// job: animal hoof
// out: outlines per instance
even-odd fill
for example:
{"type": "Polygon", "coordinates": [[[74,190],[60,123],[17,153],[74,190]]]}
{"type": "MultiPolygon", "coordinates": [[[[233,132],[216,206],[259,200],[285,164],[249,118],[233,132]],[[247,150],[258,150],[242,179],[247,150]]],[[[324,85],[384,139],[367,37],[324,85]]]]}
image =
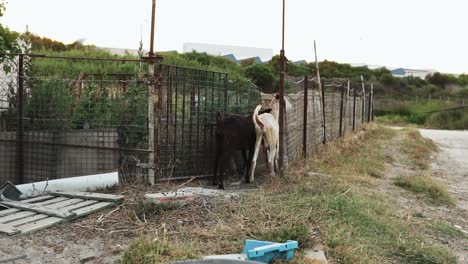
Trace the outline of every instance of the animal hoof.
{"type": "Polygon", "coordinates": [[[223,184],[219,184],[218,189],[223,190],[225,189],[223,184]]]}

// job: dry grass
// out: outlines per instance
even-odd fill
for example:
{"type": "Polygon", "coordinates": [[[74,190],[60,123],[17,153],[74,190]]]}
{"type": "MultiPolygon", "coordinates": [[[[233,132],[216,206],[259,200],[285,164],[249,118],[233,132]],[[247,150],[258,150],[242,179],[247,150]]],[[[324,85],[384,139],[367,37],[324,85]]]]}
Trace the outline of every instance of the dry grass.
{"type": "MultiPolygon", "coordinates": [[[[395,136],[396,131],[373,125],[369,125],[360,132],[336,143],[329,144],[317,154],[307,160],[294,162],[283,177],[276,177],[261,185],[258,190],[236,199],[226,200],[214,198],[207,199],[201,198],[189,205],[178,208],[164,208],[140,205],[142,192],[152,190],[133,190],[128,187],[122,190],[128,195],[136,198],[127,200],[111,217],[104,216],[102,222],[90,224],[89,236],[95,236],[97,232],[104,236],[112,235],[109,230],[122,231],[113,235],[136,237],[136,242],[125,252],[124,263],[134,263],[148,258],[155,263],[204,255],[235,253],[241,252],[246,238],[280,241],[291,239],[298,240],[302,249],[322,244],[331,262],[350,263],[375,263],[388,262],[411,263],[455,263],[454,257],[444,249],[421,243],[422,239],[411,232],[406,223],[396,215],[394,209],[381,197],[368,191],[376,184],[376,175],[381,175],[385,169],[385,164],[390,158],[384,155],[382,149],[384,141],[395,136]],[[173,252],[174,248],[189,248],[189,251],[173,252]]],[[[299,254],[293,263],[307,263],[299,254]]],[[[157,189],[169,189],[175,187],[164,185],[157,189]]],[[[195,186],[201,183],[190,182],[195,186]]]]}
{"type": "Polygon", "coordinates": [[[419,131],[415,129],[403,129],[402,132],[404,137],[400,145],[401,151],[410,157],[409,164],[414,164],[419,169],[425,170],[429,169],[430,158],[433,153],[438,151],[438,146],[430,139],[422,137],[419,131]]]}

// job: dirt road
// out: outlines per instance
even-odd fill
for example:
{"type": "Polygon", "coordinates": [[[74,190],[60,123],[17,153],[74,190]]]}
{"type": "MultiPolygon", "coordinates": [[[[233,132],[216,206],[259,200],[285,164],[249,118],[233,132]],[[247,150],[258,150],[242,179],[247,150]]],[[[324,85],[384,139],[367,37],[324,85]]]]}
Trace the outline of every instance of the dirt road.
{"type": "Polygon", "coordinates": [[[457,206],[468,211],[468,131],[458,131],[438,130],[420,129],[422,136],[432,139],[435,142],[440,146],[440,152],[434,160],[432,167],[433,175],[446,183],[450,191],[457,199],[457,206]]]}

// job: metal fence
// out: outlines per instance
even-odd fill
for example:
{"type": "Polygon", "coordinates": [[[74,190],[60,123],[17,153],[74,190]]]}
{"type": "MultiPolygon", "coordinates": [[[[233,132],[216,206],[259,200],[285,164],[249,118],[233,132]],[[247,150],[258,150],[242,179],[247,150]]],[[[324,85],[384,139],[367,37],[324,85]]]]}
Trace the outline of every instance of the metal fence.
{"type": "MultiPolygon", "coordinates": [[[[266,105],[271,99],[271,95],[260,94],[257,87],[250,83],[230,80],[226,73],[217,72],[153,63],[146,59],[139,60],[53,57],[21,54],[11,59],[10,71],[3,71],[0,75],[0,185],[9,180],[17,184],[101,173],[118,170],[121,180],[140,178],[147,180],[153,172],[157,180],[164,180],[211,176],[215,149],[214,135],[216,112],[246,114],[252,112],[256,105],[262,101],[266,105]]],[[[336,139],[357,128],[361,123],[371,121],[373,114],[372,89],[364,88],[364,84],[351,83],[346,80],[322,80],[320,87],[317,81],[307,77],[298,81],[290,81],[289,86],[302,91],[286,96],[293,106],[286,112],[285,152],[289,161],[316,150],[317,146],[336,139]]]]}
{"type": "Polygon", "coordinates": [[[157,151],[159,175],[159,179],[178,179],[211,176],[215,150],[214,134],[216,122],[216,113],[246,113],[252,110],[259,101],[259,93],[256,87],[250,84],[230,81],[226,73],[214,72],[163,65],[163,76],[161,104],[162,108],[158,115],[158,147],[157,151]]]}
{"type": "MultiPolygon", "coordinates": [[[[363,83],[354,83],[341,79],[322,79],[319,85],[317,80],[305,76],[303,79],[294,81],[289,79],[288,86],[293,90],[303,90],[297,93],[286,95],[286,99],[290,102],[292,107],[286,110],[285,143],[285,160],[291,161],[317,151],[318,146],[334,141],[355,130],[362,124],[373,120],[373,92],[372,85],[367,85],[363,83]]],[[[263,104],[267,107],[273,95],[262,95],[263,104]]]]}
{"type": "Polygon", "coordinates": [[[10,71],[2,71],[0,78],[0,185],[9,180],[17,184],[101,173],[118,170],[122,180],[148,177],[149,170],[154,169],[159,180],[194,176],[207,176],[211,171],[214,145],[213,138],[216,111],[242,113],[254,108],[259,99],[259,91],[251,84],[231,81],[225,73],[199,70],[156,63],[154,67],[154,75],[148,74],[151,63],[147,60],[134,60],[57,57],[19,54],[11,59],[10,71]],[[155,126],[152,130],[147,121],[151,119],[149,108],[149,98],[153,98],[155,126]],[[150,134],[155,138],[154,148],[150,147],[150,134]],[[150,152],[156,157],[153,165],[149,160],[150,152]]]}

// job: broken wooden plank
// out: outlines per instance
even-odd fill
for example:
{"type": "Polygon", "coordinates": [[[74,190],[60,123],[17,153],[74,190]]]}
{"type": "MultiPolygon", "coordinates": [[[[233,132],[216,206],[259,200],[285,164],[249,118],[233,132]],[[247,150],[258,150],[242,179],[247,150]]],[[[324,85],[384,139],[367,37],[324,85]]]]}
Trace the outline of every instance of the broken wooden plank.
{"type": "Polygon", "coordinates": [[[14,227],[15,227],[33,222],[44,219],[49,217],[48,215],[40,214],[37,214],[21,219],[11,222],[10,221],[7,225],[14,227]]]}
{"type": "Polygon", "coordinates": [[[60,202],[67,200],[69,199],[65,197],[55,197],[55,198],[41,202],[35,203],[32,205],[40,205],[42,206],[49,205],[60,202]]]}
{"type": "Polygon", "coordinates": [[[2,233],[12,236],[10,235],[15,235],[21,232],[21,231],[9,225],[4,224],[0,224],[0,233],[2,233]]]}
{"type": "Polygon", "coordinates": [[[18,202],[10,201],[8,202],[0,202],[0,204],[2,204],[15,208],[34,212],[44,214],[51,216],[54,216],[66,219],[68,219],[76,216],[76,214],[68,211],[63,211],[55,209],[48,208],[44,206],[40,205],[24,203],[18,202]]]}
{"type": "Polygon", "coordinates": [[[77,214],[75,215],[78,217],[93,213],[111,206],[115,204],[114,203],[108,202],[100,202],[93,205],[89,206],[74,210],[71,211],[77,214]]]}
{"type": "Polygon", "coordinates": [[[21,202],[32,203],[40,202],[52,199],[54,198],[54,196],[46,195],[42,196],[39,196],[35,197],[22,200],[21,201],[21,202]]]}
{"type": "Polygon", "coordinates": [[[1,217],[9,215],[20,212],[20,210],[19,209],[9,208],[11,209],[1,210],[0,213],[0,217],[1,217]]]}
{"type": "Polygon", "coordinates": [[[49,227],[59,223],[65,221],[64,219],[56,217],[47,217],[47,218],[37,221],[23,225],[22,225],[15,227],[18,231],[19,230],[22,234],[32,232],[41,229],[49,227]]]}
{"type": "Polygon", "coordinates": [[[86,199],[90,200],[89,199],[107,202],[119,202],[123,200],[124,196],[120,195],[104,194],[100,193],[82,192],[52,192],[51,195],[65,197],[77,198],[86,199]]]}
{"type": "Polygon", "coordinates": [[[85,200],[87,201],[83,201],[83,202],[71,205],[61,208],[59,209],[61,210],[65,210],[70,211],[77,210],[77,209],[92,205],[98,203],[99,203],[99,201],[93,200],[85,200]]]}
{"type": "Polygon", "coordinates": [[[13,221],[36,214],[35,212],[26,211],[22,211],[20,212],[3,217],[0,218],[0,223],[4,223],[3,224],[13,221]]]}
{"type": "Polygon", "coordinates": [[[61,209],[62,211],[62,208],[67,206],[82,202],[85,201],[82,199],[68,199],[61,202],[57,203],[55,203],[50,205],[46,205],[45,207],[53,209],[61,209]]]}

